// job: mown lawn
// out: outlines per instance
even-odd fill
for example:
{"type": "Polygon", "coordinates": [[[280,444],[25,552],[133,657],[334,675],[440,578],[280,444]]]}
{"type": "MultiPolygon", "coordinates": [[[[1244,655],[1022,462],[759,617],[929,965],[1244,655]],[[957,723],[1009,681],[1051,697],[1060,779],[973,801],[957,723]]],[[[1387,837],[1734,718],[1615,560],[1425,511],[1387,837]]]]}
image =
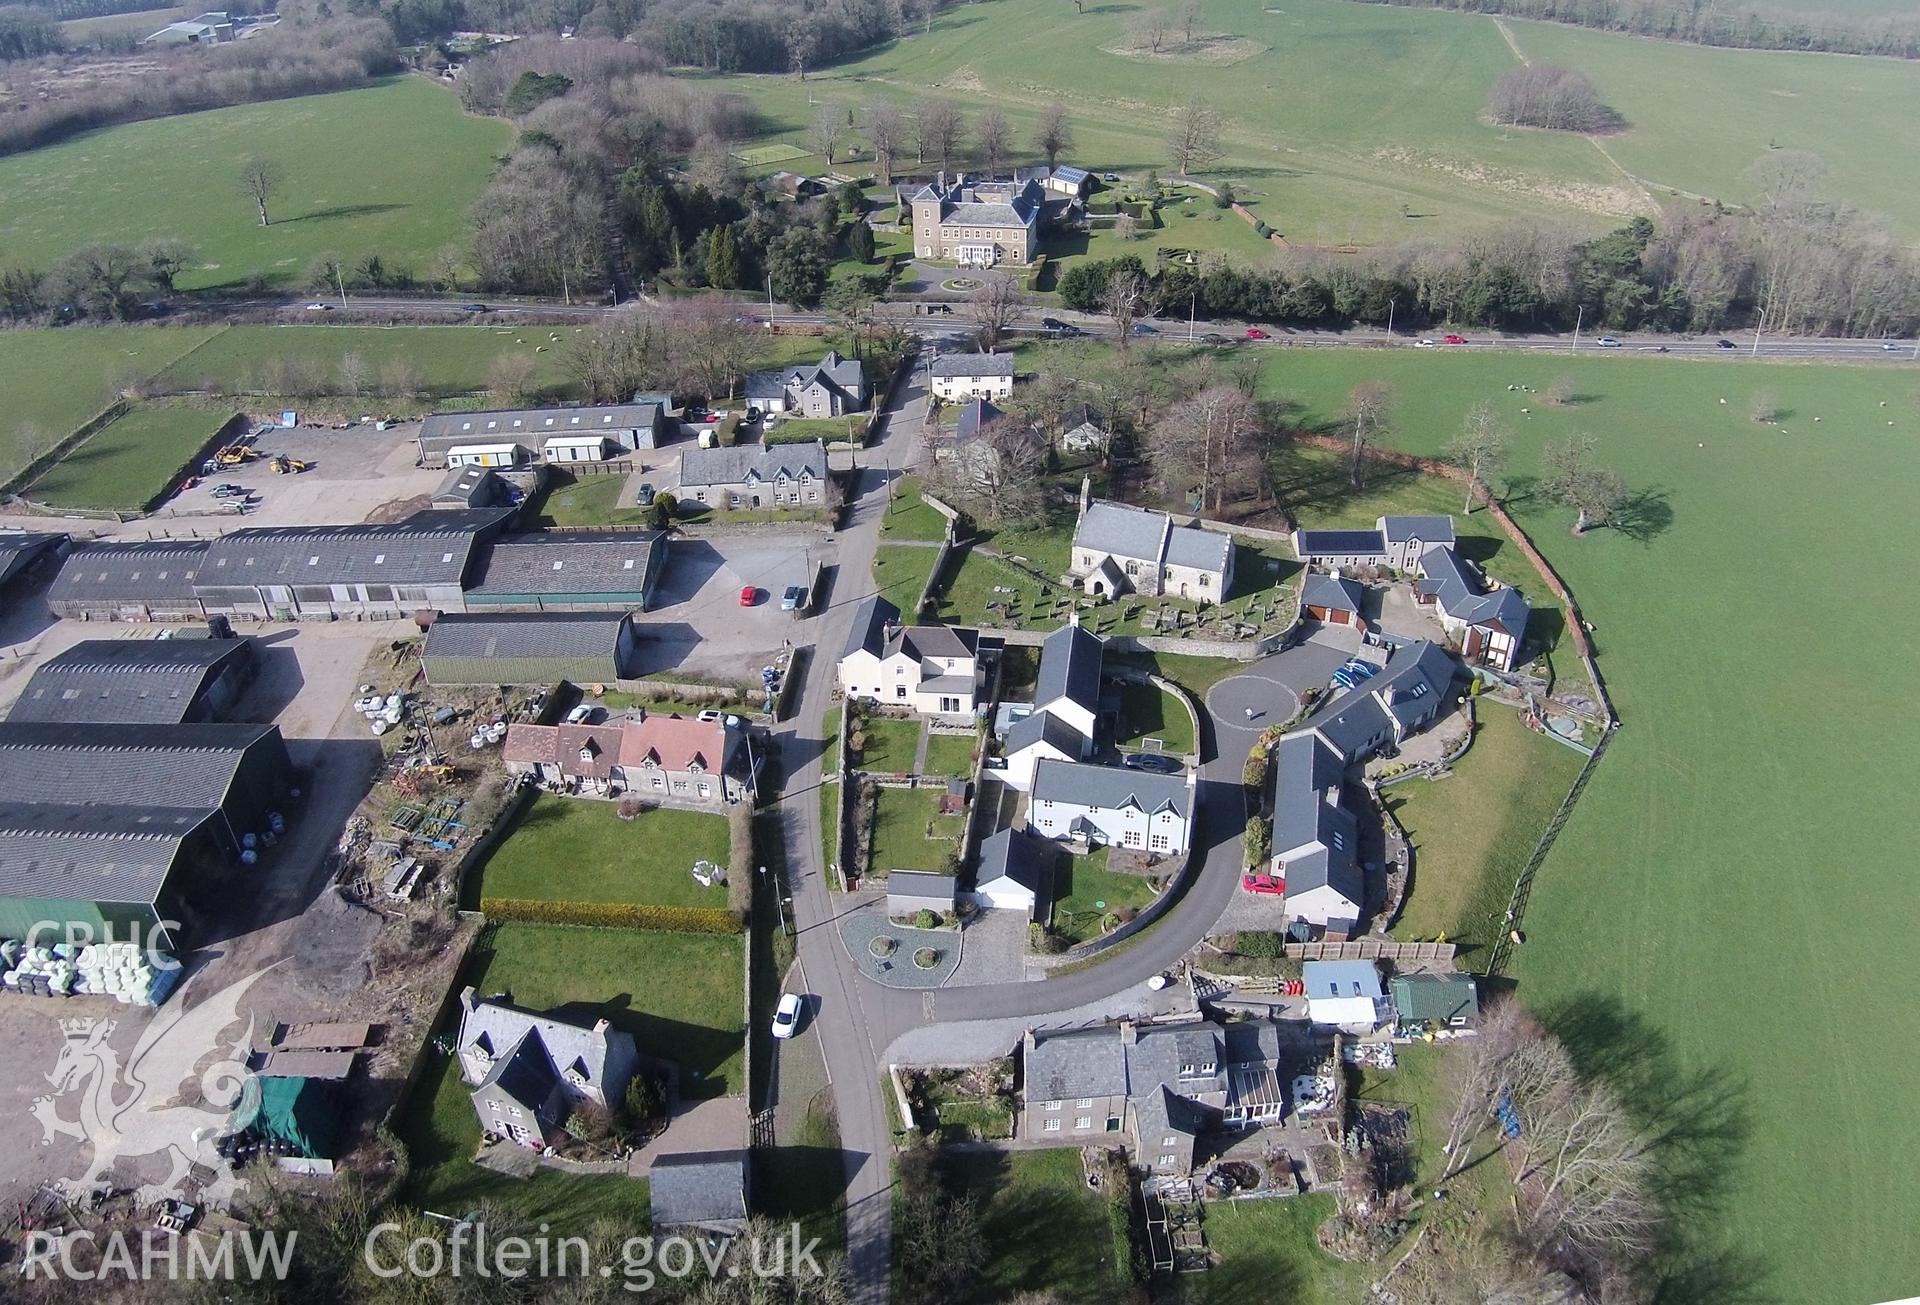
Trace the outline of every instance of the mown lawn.
{"type": "Polygon", "coordinates": [[[918,477],[908,476],[900,479],[895,485],[893,494],[882,520],[881,531],[883,539],[928,541],[937,542],[945,538],[948,523],[946,518],[925,502],[920,493],[921,486],[918,477]]]}
{"type": "Polygon", "coordinates": [[[924,771],[926,775],[958,779],[963,779],[971,776],[978,737],[972,734],[962,735],[936,734],[929,737],[927,759],[924,771]]]}
{"type": "Polygon", "coordinates": [[[602,1017],[633,1035],[640,1048],[676,1060],[682,1068],[682,1091],[691,1098],[743,1093],[744,939],[738,935],[711,935],[505,922],[489,925],[463,980],[484,995],[510,991],[516,1004],[590,1022],[602,1017]]]}
{"type": "Polygon", "coordinates": [[[1414,877],[1407,904],[1393,930],[1395,937],[1415,939],[1447,938],[1478,950],[1498,938],[1516,877],[1581,769],[1582,755],[1526,728],[1514,710],[1482,701],[1473,745],[1444,781],[1409,780],[1383,791],[1392,810],[1407,830],[1414,847],[1414,877]]]}
{"type": "Polygon", "coordinates": [[[960,815],[939,815],[938,810],[940,795],[936,790],[881,789],[872,840],[872,874],[883,876],[894,870],[947,872],[950,857],[957,852],[965,818],[960,815]]]}
{"type": "Polygon", "coordinates": [[[136,512],[162,493],[231,416],[233,412],[169,403],[136,403],[123,415],[102,428],[45,473],[27,490],[27,497],[51,507],[136,512]]]}
{"type": "Polygon", "coordinates": [[[628,903],[688,907],[725,907],[728,897],[725,885],[700,886],[689,870],[697,859],[725,867],[730,859],[727,818],[719,814],[664,808],[645,812],[632,821],[620,820],[614,803],[540,794],[527,809],[510,835],[498,846],[478,874],[480,897],[598,903],[628,903]]]}
{"type": "Polygon", "coordinates": [[[942,1153],[937,1168],[946,1186],[974,1197],[988,1256],[969,1299],[980,1302],[1002,1302],[1021,1292],[1047,1292],[1068,1303],[1113,1300],[1119,1288],[1111,1258],[1112,1244],[1103,1200],[1086,1189],[1078,1150],[1067,1148],[1013,1153],[942,1153]]]}
{"type": "Polygon", "coordinates": [[[1163,743],[1165,752],[1175,754],[1192,754],[1196,748],[1193,725],[1185,705],[1172,695],[1152,683],[1129,683],[1122,685],[1120,726],[1115,740],[1121,747],[1136,747],[1147,738],[1157,738],[1163,743]]]}
{"type": "Polygon", "coordinates": [[[1220,1264],[1205,1273],[1179,1276],[1172,1299],[1192,1305],[1242,1305],[1249,1300],[1283,1300],[1300,1305],[1341,1305],[1366,1298],[1366,1285],[1380,1273],[1382,1266],[1350,1263],[1335,1258],[1319,1247],[1315,1230],[1336,1211],[1332,1195],[1315,1193],[1292,1198],[1251,1201],[1210,1201],[1203,1208],[1203,1229],[1210,1249],[1220,1257],[1220,1264]]]}
{"type": "Polygon", "coordinates": [[[0,396],[4,396],[4,410],[0,410],[0,478],[12,475],[34,457],[105,409],[125,384],[149,377],[215,334],[216,328],[160,327],[72,327],[55,330],[0,330],[0,396]]]}
{"type": "Polygon", "coordinates": [[[1101,922],[1106,916],[1126,907],[1138,909],[1150,904],[1158,896],[1143,876],[1107,871],[1109,849],[1099,848],[1085,855],[1063,855],[1056,860],[1055,885],[1056,900],[1052,916],[1055,930],[1076,944],[1102,935],[1101,922]]]}
{"type": "Polygon", "coordinates": [[[623,474],[575,476],[563,473],[555,476],[531,508],[531,514],[538,525],[552,527],[631,526],[648,524],[649,509],[620,504],[619,499],[629,477],[623,474]]]}
{"type": "Polygon", "coordinates": [[[856,735],[864,741],[851,758],[854,767],[876,773],[905,774],[913,771],[923,723],[917,718],[904,719],[879,716],[866,716],[850,727],[850,743],[856,735]]]}
{"type": "Polygon", "coordinates": [[[904,544],[882,544],[877,548],[874,563],[874,578],[881,594],[901,612],[905,620],[912,624],[916,619],[918,601],[933,570],[939,551],[931,546],[904,544]]]}
{"type": "Polygon", "coordinates": [[[303,284],[310,261],[322,251],[379,255],[390,265],[423,273],[436,250],[463,240],[466,213],[513,136],[509,122],[466,115],[453,92],[425,77],[401,76],[361,89],[242,105],[111,127],[0,160],[0,222],[10,256],[40,268],[90,241],[133,243],[159,236],[179,236],[195,246],[198,263],[178,279],[183,290],[241,286],[256,274],[285,289],[303,284]],[[285,165],[286,181],[270,208],[271,225],[261,228],[252,204],[236,192],[240,162],[254,154],[279,159],[285,165]]]}

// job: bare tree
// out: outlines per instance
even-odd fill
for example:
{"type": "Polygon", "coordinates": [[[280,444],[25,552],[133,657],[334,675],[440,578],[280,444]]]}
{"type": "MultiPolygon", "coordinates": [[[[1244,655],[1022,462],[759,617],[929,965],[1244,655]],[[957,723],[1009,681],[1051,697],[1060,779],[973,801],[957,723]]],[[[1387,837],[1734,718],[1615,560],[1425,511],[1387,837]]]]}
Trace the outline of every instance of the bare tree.
{"type": "Polygon", "coordinates": [[[1356,491],[1364,488],[1366,464],[1390,418],[1392,398],[1391,389],[1385,382],[1367,381],[1356,384],[1349,392],[1344,419],[1351,432],[1351,441],[1349,474],[1351,487],[1356,491]]]}
{"type": "Polygon", "coordinates": [[[1145,9],[1131,21],[1128,28],[1129,38],[1136,49],[1143,48],[1156,55],[1162,51],[1173,24],[1171,16],[1165,9],[1145,9]]]}
{"type": "Polygon", "coordinates": [[[670,383],[673,368],[668,353],[668,332],[650,311],[630,310],[604,318],[590,330],[576,337],[564,361],[570,373],[579,381],[593,402],[627,402],[635,392],[657,390],[670,383]]]}
{"type": "Polygon", "coordinates": [[[1049,169],[1056,166],[1061,155],[1074,149],[1074,141],[1070,118],[1063,104],[1053,103],[1043,109],[1035,131],[1034,146],[1045,157],[1049,169]]]}
{"type": "Polygon", "coordinates": [[[1197,25],[1200,15],[1200,0],[1184,0],[1181,15],[1181,24],[1185,46],[1191,46],[1195,41],[1197,25]]]}
{"type": "Polygon", "coordinates": [[[916,154],[919,162],[937,161],[942,172],[949,170],[964,130],[964,117],[958,105],[949,100],[930,99],[919,102],[916,129],[916,154]]]}
{"type": "Polygon", "coordinates": [[[797,16],[788,23],[784,32],[784,38],[790,70],[803,82],[806,77],[806,73],[819,44],[819,35],[811,20],[804,16],[797,16]]]}
{"type": "Polygon", "coordinates": [[[1605,525],[1626,501],[1627,490],[1617,473],[1593,462],[1597,441],[1590,435],[1578,434],[1544,449],[1542,460],[1548,475],[1541,489],[1550,498],[1575,508],[1578,514],[1572,533],[1579,537],[1592,525],[1605,525]]]}
{"type": "Polygon", "coordinates": [[[968,443],[952,448],[939,463],[933,478],[940,495],[982,524],[1001,525],[1038,519],[1045,507],[1046,443],[1028,422],[1014,416],[1002,416],[986,422],[968,443]]]}
{"type": "Polygon", "coordinates": [[[979,155],[989,178],[997,176],[1001,165],[1013,148],[1012,130],[1004,113],[996,108],[988,108],[979,118],[975,132],[979,155]]]}
{"type": "Polygon", "coordinates": [[[1596,87],[1586,76],[1570,69],[1535,63],[1503,73],[1493,85],[1488,104],[1488,116],[1496,123],[1584,133],[1607,132],[1624,125],[1620,114],[1603,102],[1596,87]]]}
{"type": "Polygon", "coordinates": [[[1057,449],[1070,415],[1079,405],[1080,379],[1053,366],[1036,373],[1028,384],[1017,387],[1006,403],[1008,410],[1025,417],[1052,449],[1057,449]]]}
{"type": "Polygon", "coordinates": [[[465,252],[458,245],[447,245],[436,251],[429,265],[428,279],[433,286],[444,293],[452,293],[458,290],[461,270],[465,261],[465,252]]]}
{"type": "Polygon", "coordinates": [[[847,124],[847,111],[841,103],[835,100],[827,100],[820,103],[815,109],[809,129],[809,141],[815,151],[823,156],[830,168],[834,163],[838,144],[847,124]]]}
{"type": "Polygon", "coordinates": [[[1780,420],[1781,406],[1779,391],[1772,387],[1763,387],[1753,392],[1750,398],[1750,416],[1755,423],[1771,425],[1780,420]]]}
{"type": "Polygon", "coordinates": [[[364,355],[357,352],[349,352],[342,357],[339,366],[339,387],[342,394],[349,397],[358,398],[366,394],[370,388],[371,370],[364,355]]]}
{"type": "Polygon", "coordinates": [[[668,368],[676,384],[710,399],[730,398],[743,375],[763,348],[756,326],[740,321],[734,305],[717,298],[686,298],[671,301],[662,321],[667,341],[668,368]]]}
{"type": "Polygon", "coordinates": [[[872,105],[868,113],[867,136],[875,154],[875,163],[883,184],[892,184],[894,164],[900,151],[906,146],[907,130],[901,112],[896,105],[885,101],[872,105]]]}
{"type": "Polygon", "coordinates": [[[1572,403],[1575,392],[1575,381],[1571,375],[1563,373],[1555,376],[1546,389],[1544,396],[1548,403],[1557,407],[1563,407],[1572,403]]]}
{"type": "Polygon", "coordinates": [[[496,402],[503,407],[518,407],[531,400],[538,388],[535,378],[537,368],[534,357],[526,353],[502,352],[490,360],[487,371],[488,388],[496,402]]]}
{"type": "Polygon", "coordinates": [[[1516,1181],[1528,1199],[1530,1241],[1539,1246],[1574,1242],[1586,1255],[1628,1261],[1652,1251],[1662,1218],[1652,1192],[1656,1177],[1651,1138],[1630,1117],[1614,1090],[1602,1082],[1584,1082],[1556,1095],[1520,1140],[1524,1155],[1516,1181]]]}
{"type": "Polygon", "coordinates": [[[1448,462],[1466,474],[1467,484],[1463,514],[1470,515],[1480,496],[1492,501],[1490,481],[1503,465],[1506,452],[1506,434],[1492,405],[1483,399],[1474,404],[1467,414],[1461,432],[1446,445],[1443,454],[1448,462]]]}
{"type": "Polygon", "coordinates": [[[1188,100],[1177,113],[1167,140],[1172,161],[1182,177],[1211,165],[1221,157],[1221,114],[1210,104],[1196,97],[1188,100]]]}
{"type": "Polygon", "coordinates": [[[1120,347],[1123,352],[1130,349],[1134,325],[1145,310],[1148,289],[1146,279],[1138,272],[1124,267],[1110,274],[1101,301],[1103,310],[1115,326],[1120,347]]]}
{"type": "Polygon", "coordinates": [[[1137,221],[1131,213],[1121,213],[1115,218],[1114,227],[1115,234],[1121,241],[1133,241],[1137,235],[1137,221]]]}
{"type": "Polygon", "coordinates": [[[284,166],[275,159],[252,156],[243,162],[236,183],[240,194],[253,203],[257,211],[259,225],[265,227],[270,224],[269,205],[284,186],[287,174],[284,166]]]}
{"type": "Polygon", "coordinates": [[[162,294],[173,294],[177,276],[192,266],[195,260],[194,248],[187,242],[178,238],[166,237],[143,242],[137,251],[144,261],[147,276],[162,294]]]}
{"type": "Polygon", "coordinates": [[[1259,457],[1259,411],[1252,398],[1240,388],[1225,383],[1211,385],[1175,405],[1153,430],[1148,453],[1156,475],[1169,490],[1182,494],[1196,492],[1201,510],[1221,508],[1229,485],[1246,474],[1248,461],[1259,457]]]}
{"type": "Polygon", "coordinates": [[[380,370],[380,384],[382,395],[394,399],[410,399],[422,394],[424,387],[424,378],[421,366],[409,356],[396,354],[383,363],[380,370]]]}
{"type": "Polygon", "coordinates": [[[1001,342],[1027,302],[1019,282],[1011,273],[990,273],[983,277],[981,287],[973,293],[968,302],[968,311],[976,329],[976,334],[981,348],[991,351],[1001,342]]]}

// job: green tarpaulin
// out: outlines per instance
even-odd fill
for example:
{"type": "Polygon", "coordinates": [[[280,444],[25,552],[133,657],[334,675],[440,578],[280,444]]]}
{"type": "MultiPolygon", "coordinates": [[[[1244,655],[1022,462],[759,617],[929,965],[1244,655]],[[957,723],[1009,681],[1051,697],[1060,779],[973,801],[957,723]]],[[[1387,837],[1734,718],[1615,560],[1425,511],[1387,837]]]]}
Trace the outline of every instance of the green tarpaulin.
{"type": "Polygon", "coordinates": [[[303,1077],[255,1077],[248,1078],[230,1122],[231,1132],[254,1132],[262,1139],[286,1142],[304,1157],[332,1159],[340,1124],[328,1084],[303,1077]]]}

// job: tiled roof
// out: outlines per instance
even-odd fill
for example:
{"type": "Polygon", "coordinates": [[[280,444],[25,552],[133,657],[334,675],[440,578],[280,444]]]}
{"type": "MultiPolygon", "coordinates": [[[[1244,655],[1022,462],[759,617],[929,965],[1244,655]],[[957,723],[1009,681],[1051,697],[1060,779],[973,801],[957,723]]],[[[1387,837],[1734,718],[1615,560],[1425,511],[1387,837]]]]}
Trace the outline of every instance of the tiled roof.
{"type": "Polygon", "coordinates": [[[740,445],[707,449],[688,448],[681,454],[681,485],[689,487],[716,486],[747,483],[750,476],[757,476],[761,483],[774,483],[783,474],[794,479],[805,477],[823,480],[829,468],[823,442],[816,442],[767,446],[740,445]]]}
{"type": "Polygon", "coordinates": [[[649,714],[642,720],[628,719],[620,743],[620,765],[633,768],[651,759],[666,770],[683,771],[696,763],[709,772],[720,772],[727,756],[727,732],[723,721],[703,722],[696,719],[671,715],[649,714]]]}

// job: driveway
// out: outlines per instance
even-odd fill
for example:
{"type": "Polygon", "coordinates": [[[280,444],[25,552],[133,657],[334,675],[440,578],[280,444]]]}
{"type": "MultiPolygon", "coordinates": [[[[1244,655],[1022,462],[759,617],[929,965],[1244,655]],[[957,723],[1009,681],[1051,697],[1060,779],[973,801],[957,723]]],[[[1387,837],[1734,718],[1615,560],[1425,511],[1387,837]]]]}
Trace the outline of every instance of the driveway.
{"type": "Polygon", "coordinates": [[[379,432],[370,423],[340,430],[317,427],[276,428],[261,435],[255,445],[262,457],[241,466],[222,468],[195,488],[176,495],[158,509],[156,518],[202,517],[213,528],[335,524],[365,520],[379,506],[433,493],[446,472],[416,467],[418,423],[404,423],[379,432]],[[243,516],[227,512],[211,490],[222,482],[243,485],[258,495],[257,506],[243,516]],[[278,453],[310,464],[308,471],[279,474],[272,472],[267,462],[278,453]]]}
{"type": "Polygon", "coordinates": [[[652,609],[635,617],[644,641],[639,655],[640,675],[697,668],[699,675],[758,682],[759,671],[788,639],[797,646],[814,644],[821,618],[781,611],[781,598],[788,585],[805,585],[813,562],[837,554],[832,537],[818,532],[752,528],[716,537],[675,537],[669,545],[667,563],[652,609]],[[753,606],[742,606],[740,593],[749,585],[756,591],[753,606]]]}

